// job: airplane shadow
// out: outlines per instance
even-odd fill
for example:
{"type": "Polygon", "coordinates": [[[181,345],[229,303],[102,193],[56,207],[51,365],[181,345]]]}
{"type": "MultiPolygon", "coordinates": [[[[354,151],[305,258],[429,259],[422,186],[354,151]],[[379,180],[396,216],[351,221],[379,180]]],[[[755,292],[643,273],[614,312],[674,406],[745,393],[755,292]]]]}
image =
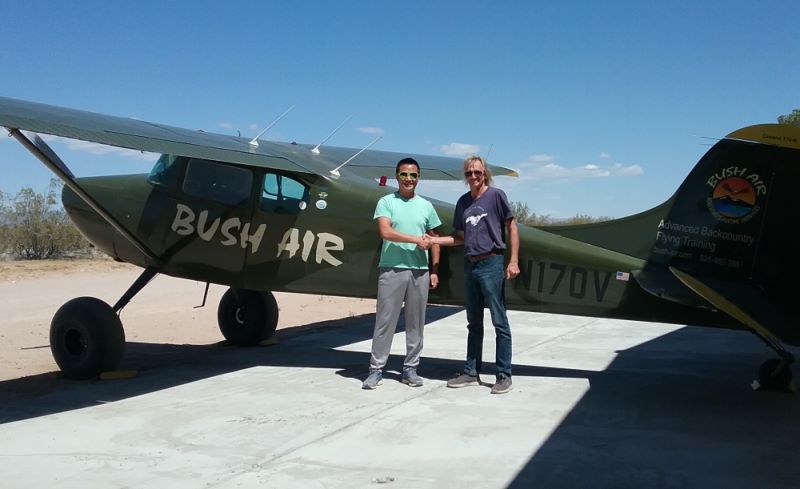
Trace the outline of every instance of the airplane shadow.
{"type": "Polygon", "coordinates": [[[796,488],[800,475],[795,441],[800,439],[800,395],[786,391],[753,391],[747,379],[755,379],[760,362],[775,355],[748,332],[687,327],[623,351],[605,370],[588,375],[590,388],[509,484],[510,489],[537,488],[669,488],[710,487],[747,488],[751,487],[796,488]]]}
{"type": "MultiPolygon", "coordinates": [[[[369,354],[335,349],[353,343],[371,339],[374,326],[375,313],[309,324],[275,331],[276,345],[251,347],[234,347],[223,342],[205,345],[139,343],[127,342],[125,356],[119,370],[137,370],[137,377],[125,380],[72,380],[61,377],[59,372],[52,372],[0,382],[0,424],[116,401],[235,371],[258,366],[306,367],[334,369],[344,377],[363,377],[368,370],[369,354]],[[334,334],[310,334],[323,331],[334,334]]],[[[459,307],[430,305],[427,312],[427,323],[433,322],[461,311],[459,307]]],[[[402,368],[402,358],[393,355],[389,362],[389,369],[395,363],[402,368]]],[[[396,331],[404,331],[402,314],[396,331]]],[[[456,370],[455,362],[450,362],[449,373],[456,370]]],[[[439,361],[436,370],[445,371],[439,361]]]]}

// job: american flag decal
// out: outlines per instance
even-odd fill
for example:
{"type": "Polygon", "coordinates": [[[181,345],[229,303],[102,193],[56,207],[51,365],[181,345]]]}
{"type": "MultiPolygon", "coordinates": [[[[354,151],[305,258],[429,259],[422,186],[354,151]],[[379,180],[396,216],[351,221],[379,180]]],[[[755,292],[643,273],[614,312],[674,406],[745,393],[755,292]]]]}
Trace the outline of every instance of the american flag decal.
{"type": "Polygon", "coordinates": [[[627,272],[616,271],[616,280],[627,281],[629,281],[630,274],[627,272]]]}

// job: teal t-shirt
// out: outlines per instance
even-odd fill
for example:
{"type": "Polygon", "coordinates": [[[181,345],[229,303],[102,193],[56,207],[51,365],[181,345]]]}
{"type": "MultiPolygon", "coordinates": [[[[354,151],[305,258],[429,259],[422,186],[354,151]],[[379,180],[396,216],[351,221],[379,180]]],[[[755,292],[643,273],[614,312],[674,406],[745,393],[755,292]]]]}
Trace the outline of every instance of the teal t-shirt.
{"type": "MultiPolygon", "coordinates": [[[[381,217],[386,217],[390,219],[392,228],[398,232],[415,236],[421,236],[429,230],[434,229],[442,224],[431,203],[417,194],[412,199],[405,199],[396,192],[385,196],[378,201],[373,219],[381,217]]],[[[383,240],[379,267],[419,269],[428,269],[427,251],[419,249],[414,243],[400,243],[383,240]]]]}

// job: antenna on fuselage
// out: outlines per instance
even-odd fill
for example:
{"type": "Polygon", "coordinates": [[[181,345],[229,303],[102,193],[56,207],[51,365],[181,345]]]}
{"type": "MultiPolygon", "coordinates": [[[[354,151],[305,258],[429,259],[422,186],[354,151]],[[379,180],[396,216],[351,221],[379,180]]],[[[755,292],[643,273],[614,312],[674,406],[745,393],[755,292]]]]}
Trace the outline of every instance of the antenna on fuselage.
{"type": "Polygon", "coordinates": [[[377,137],[371,142],[366,146],[333,170],[330,170],[330,173],[335,176],[340,176],[339,169],[340,169],[355,158],[360,154],[371,146],[383,137],[382,135],[377,137]]]}
{"type": "Polygon", "coordinates": [[[253,147],[259,147],[258,139],[268,130],[273,126],[282,118],[296,106],[293,105],[271,123],[263,130],[249,142],[249,145],[253,147]]]}
{"type": "Polygon", "coordinates": [[[321,145],[322,145],[340,129],[352,116],[353,115],[350,115],[325,138],[310,151],[315,154],[319,154],[320,153],[319,149],[321,145]]]}

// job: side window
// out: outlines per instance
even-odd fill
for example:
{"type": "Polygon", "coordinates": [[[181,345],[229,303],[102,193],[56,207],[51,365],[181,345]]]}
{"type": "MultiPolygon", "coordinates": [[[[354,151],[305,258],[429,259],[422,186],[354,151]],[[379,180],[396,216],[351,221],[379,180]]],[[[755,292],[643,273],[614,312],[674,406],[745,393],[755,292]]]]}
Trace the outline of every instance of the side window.
{"type": "Polygon", "coordinates": [[[304,210],[307,206],[309,194],[308,187],[303,183],[289,176],[273,173],[265,173],[260,207],[262,211],[287,214],[293,214],[304,210]]]}
{"type": "Polygon", "coordinates": [[[206,160],[191,159],[187,166],[186,174],[183,184],[183,190],[186,194],[205,198],[217,201],[227,205],[239,205],[245,203],[249,198],[252,186],[252,172],[248,169],[206,160]]]}
{"type": "Polygon", "coordinates": [[[181,157],[163,154],[157,161],[148,176],[148,181],[152,184],[170,187],[174,186],[178,180],[180,166],[177,163],[181,157]]]}

